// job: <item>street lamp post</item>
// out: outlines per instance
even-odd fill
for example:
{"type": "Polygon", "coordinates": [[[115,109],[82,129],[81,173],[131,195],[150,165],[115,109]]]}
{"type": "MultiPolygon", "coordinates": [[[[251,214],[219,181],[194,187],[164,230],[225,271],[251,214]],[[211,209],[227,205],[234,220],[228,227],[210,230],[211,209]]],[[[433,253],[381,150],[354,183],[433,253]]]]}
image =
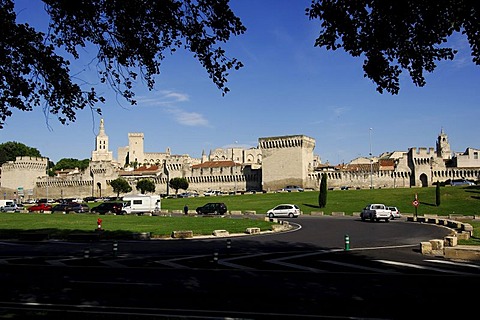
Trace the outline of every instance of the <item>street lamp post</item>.
{"type": "Polygon", "coordinates": [[[369,128],[369,135],[370,153],[369,152],[370,160],[370,189],[373,189],[373,164],[372,153],[372,149],[371,136],[372,128],[369,128]]]}

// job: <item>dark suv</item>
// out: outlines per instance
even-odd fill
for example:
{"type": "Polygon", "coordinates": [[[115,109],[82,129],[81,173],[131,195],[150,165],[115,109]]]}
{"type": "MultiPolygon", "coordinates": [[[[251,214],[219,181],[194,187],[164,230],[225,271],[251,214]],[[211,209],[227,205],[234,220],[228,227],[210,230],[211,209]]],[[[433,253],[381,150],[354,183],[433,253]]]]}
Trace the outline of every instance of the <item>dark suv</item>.
{"type": "Polygon", "coordinates": [[[123,208],[123,203],[119,202],[104,202],[94,207],[89,212],[101,214],[112,213],[117,214],[115,215],[123,214],[122,210],[123,208]]]}
{"type": "Polygon", "coordinates": [[[72,213],[70,212],[79,213],[87,213],[89,212],[89,208],[86,204],[74,203],[62,203],[56,205],[52,207],[50,211],[53,213],[55,212],[66,213],[72,213]]]}
{"type": "Polygon", "coordinates": [[[197,214],[209,214],[222,215],[226,213],[227,212],[227,208],[225,204],[223,203],[208,203],[200,207],[197,207],[196,210],[197,214]]]}

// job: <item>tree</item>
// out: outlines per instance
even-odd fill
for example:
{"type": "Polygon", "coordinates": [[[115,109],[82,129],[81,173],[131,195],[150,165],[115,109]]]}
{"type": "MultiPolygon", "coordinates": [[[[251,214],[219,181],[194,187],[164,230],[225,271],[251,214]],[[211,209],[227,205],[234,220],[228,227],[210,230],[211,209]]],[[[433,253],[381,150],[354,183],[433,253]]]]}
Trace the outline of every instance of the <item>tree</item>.
{"type": "Polygon", "coordinates": [[[90,160],[88,159],[80,160],[72,158],[62,158],[56,163],[52,169],[52,170],[73,169],[77,168],[80,170],[84,170],[89,167],[90,160]]]}
{"type": "Polygon", "coordinates": [[[315,42],[315,46],[324,47],[328,50],[336,50],[341,48],[354,57],[364,56],[363,73],[377,85],[377,91],[381,93],[385,90],[392,94],[397,94],[400,88],[399,79],[402,70],[407,70],[414,84],[421,87],[426,84],[424,73],[435,71],[437,61],[446,60],[453,60],[457,51],[444,45],[453,32],[465,34],[469,42],[474,63],[480,65],[480,23],[480,2],[464,0],[450,0],[446,1],[432,0],[417,1],[413,0],[312,0],[312,5],[305,10],[310,19],[318,19],[322,22],[320,34],[315,42]]]}
{"type": "Polygon", "coordinates": [[[179,189],[187,190],[189,186],[189,184],[186,178],[182,177],[178,177],[170,179],[169,184],[170,187],[174,189],[175,189],[175,194],[177,194],[179,189]]]}
{"type": "Polygon", "coordinates": [[[241,35],[247,30],[230,9],[228,0],[171,0],[167,1],[145,0],[114,1],[100,0],[71,1],[67,0],[43,0],[49,19],[49,33],[44,33],[25,23],[18,23],[13,0],[0,0],[0,11],[2,35],[0,42],[1,54],[0,69],[0,129],[3,128],[6,118],[12,116],[12,108],[30,112],[36,107],[43,107],[45,111],[55,115],[62,124],[76,121],[76,112],[87,107],[100,114],[99,103],[105,102],[105,98],[97,93],[93,87],[88,87],[86,80],[71,72],[70,64],[92,49],[97,50],[93,64],[96,68],[101,82],[111,86],[116,92],[130,103],[135,104],[134,84],[140,76],[150,90],[154,88],[155,76],[160,74],[161,63],[168,53],[172,54],[181,48],[191,52],[205,69],[215,85],[225,94],[230,90],[225,86],[229,70],[242,68],[242,63],[234,58],[228,58],[219,43],[227,42],[231,35],[241,35]]]}
{"type": "Polygon", "coordinates": [[[436,205],[437,207],[440,206],[441,200],[440,184],[437,179],[436,187],[436,191],[435,189],[436,193],[435,193],[436,195],[436,205]]]}
{"type": "Polygon", "coordinates": [[[155,186],[154,182],[148,179],[142,179],[138,181],[136,185],[136,189],[141,191],[141,194],[144,194],[148,192],[155,192],[155,186]]]}
{"type": "Polygon", "coordinates": [[[114,193],[115,191],[118,199],[120,193],[127,193],[131,191],[132,191],[132,187],[130,185],[125,179],[121,178],[117,178],[117,179],[111,181],[110,184],[113,189],[114,193]]]}
{"type": "Polygon", "coordinates": [[[318,201],[319,205],[319,208],[323,208],[326,206],[327,202],[327,175],[324,173],[321,178],[320,188],[318,201]]]}
{"type": "Polygon", "coordinates": [[[11,141],[0,144],[0,167],[4,163],[11,161],[15,161],[16,157],[21,156],[41,157],[40,152],[35,148],[29,147],[22,143],[13,141],[11,141]]]}

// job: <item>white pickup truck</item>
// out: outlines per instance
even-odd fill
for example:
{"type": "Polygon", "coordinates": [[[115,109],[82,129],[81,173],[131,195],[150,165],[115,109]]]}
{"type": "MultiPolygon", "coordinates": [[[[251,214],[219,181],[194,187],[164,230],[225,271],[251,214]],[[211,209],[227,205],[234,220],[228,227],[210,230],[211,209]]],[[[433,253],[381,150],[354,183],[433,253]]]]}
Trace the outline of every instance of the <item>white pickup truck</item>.
{"type": "Polygon", "coordinates": [[[383,204],[369,204],[361,211],[360,216],[362,221],[366,221],[364,220],[368,219],[371,221],[378,221],[382,219],[386,221],[384,222],[389,222],[389,221],[391,217],[391,210],[387,209],[387,207],[383,204]]]}

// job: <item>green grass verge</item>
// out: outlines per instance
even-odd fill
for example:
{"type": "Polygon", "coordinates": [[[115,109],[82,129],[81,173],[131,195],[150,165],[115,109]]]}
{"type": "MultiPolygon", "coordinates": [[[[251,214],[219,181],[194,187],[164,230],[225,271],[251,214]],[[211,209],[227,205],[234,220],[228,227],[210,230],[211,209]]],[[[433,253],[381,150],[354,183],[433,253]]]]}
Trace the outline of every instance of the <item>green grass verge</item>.
{"type": "Polygon", "coordinates": [[[137,216],[129,215],[121,216],[109,215],[101,216],[90,214],[47,214],[1,213],[0,218],[0,238],[7,238],[15,237],[22,233],[48,233],[51,238],[64,238],[73,233],[94,233],[97,228],[97,218],[102,219],[103,237],[108,239],[125,238],[132,238],[132,233],[138,233],[149,232],[152,237],[170,237],[173,231],[190,230],[196,235],[211,235],[214,230],[226,230],[230,233],[244,233],[247,228],[256,227],[264,231],[270,230],[273,223],[262,219],[218,217],[203,217],[187,216],[175,217],[153,216],[137,216]]]}

